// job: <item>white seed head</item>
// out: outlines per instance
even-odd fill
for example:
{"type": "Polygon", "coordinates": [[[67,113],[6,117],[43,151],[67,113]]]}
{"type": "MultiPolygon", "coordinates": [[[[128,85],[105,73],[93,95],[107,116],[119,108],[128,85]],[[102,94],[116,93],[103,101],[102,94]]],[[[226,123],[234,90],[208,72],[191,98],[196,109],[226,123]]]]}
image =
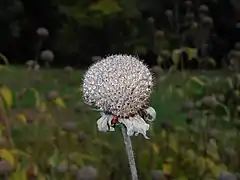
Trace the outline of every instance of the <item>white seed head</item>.
{"type": "Polygon", "coordinates": [[[85,103],[94,106],[103,111],[112,113],[114,115],[126,118],[138,114],[138,111],[148,108],[148,101],[151,94],[152,89],[153,85],[153,79],[152,75],[146,65],[141,61],[135,57],[128,55],[112,55],[99,61],[94,64],[89,68],[84,77],[83,88],[83,96],[85,103]]]}

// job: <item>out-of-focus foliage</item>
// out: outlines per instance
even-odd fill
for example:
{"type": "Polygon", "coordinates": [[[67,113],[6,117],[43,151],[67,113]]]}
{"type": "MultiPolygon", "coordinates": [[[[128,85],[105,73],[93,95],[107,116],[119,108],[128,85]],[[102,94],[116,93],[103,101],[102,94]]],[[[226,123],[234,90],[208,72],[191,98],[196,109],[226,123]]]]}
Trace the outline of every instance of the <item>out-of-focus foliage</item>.
{"type": "Polygon", "coordinates": [[[151,65],[156,65],[158,60],[164,61],[162,66],[166,68],[180,61],[179,57],[185,61],[189,59],[194,61],[190,62],[185,62],[184,68],[196,68],[195,61],[199,62],[201,67],[221,67],[222,58],[228,53],[234,43],[240,40],[238,35],[239,30],[235,16],[232,12],[237,10],[237,1],[206,1],[202,0],[197,2],[188,0],[184,1],[160,1],[152,0],[148,1],[138,0],[82,0],[78,1],[74,0],[67,1],[65,0],[33,1],[10,0],[12,1],[2,1],[0,5],[2,9],[0,15],[1,28],[0,33],[1,40],[0,45],[0,52],[10,58],[11,62],[22,63],[27,59],[31,59],[38,49],[38,38],[35,33],[37,28],[44,27],[50,32],[50,38],[43,43],[42,50],[47,49],[52,49],[56,54],[57,61],[52,64],[57,65],[85,65],[91,63],[91,56],[102,56],[113,53],[134,53],[142,57],[151,65]],[[211,29],[201,25],[209,22],[213,24],[211,29]],[[219,17],[225,17],[230,19],[224,21],[219,17]],[[167,49],[171,55],[164,53],[167,49]],[[226,38],[231,35],[235,39],[226,38]],[[161,37],[161,30],[165,36],[161,37]],[[154,53],[155,56],[150,56],[149,54],[154,53]]]}

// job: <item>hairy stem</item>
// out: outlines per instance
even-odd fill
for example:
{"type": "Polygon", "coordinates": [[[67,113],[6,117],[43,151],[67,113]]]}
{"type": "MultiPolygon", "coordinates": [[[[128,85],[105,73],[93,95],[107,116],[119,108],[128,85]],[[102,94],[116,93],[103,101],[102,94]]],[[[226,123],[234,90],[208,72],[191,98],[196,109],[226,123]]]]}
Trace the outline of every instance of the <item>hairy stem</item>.
{"type": "Polygon", "coordinates": [[[135,162],[134,154],[133,152],[132,145],[131,141],[130,136],[127,135],[126,127],[123,125],[121,125],[121,128],[124,141],[125,147],[127,153],[128,159],[129,164],[132,178],[132,180],[138,180],[138,176],[135,162]]]}

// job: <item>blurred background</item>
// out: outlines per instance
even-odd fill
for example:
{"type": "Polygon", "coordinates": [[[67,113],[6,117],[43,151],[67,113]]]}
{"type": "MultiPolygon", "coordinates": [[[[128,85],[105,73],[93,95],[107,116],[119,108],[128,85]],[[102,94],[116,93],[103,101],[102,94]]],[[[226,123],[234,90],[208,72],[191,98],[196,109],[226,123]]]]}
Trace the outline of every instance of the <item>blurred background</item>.
{"type": "Polygon", "coordinates": [[[136,54],[145,59],[149,65],[155,65],[160,52],[156,47],[155,38],[164,32],[165,36],[161,43],[161,50],[166,49],[170,51],[183,46],[188,46],[203,49],[203,45],[207,45],[203,51],[207,51],[217,62],[219,68],[221,63],[228,53],[240,39],[240,31],[239,27],[240,15],[240,6],[238,0],[198,0],[194,1],[172,0],[82,0],[38,0],[34,1],[28,0],[2,0],[0,6],[1,10],[0,19],[1,24],[0,35],[1,40],[0,45],[0,52],[10,59],[12,63],[24,64],[27,60],[33,59],[36,53],[38,38],[36,31],[39,27],[45,27],[49,32],[49,38],[44,41],[41,49],[51,49],[54,53],[57,60],[52,63],[55,66],[63,66],[68,65],[82,67],[90,64],[93,56],[104,56],[108,54],[119,53],[129,53],[136,54]],[[212,27],[202,28],[202,24],[204,20],[208,21],[208,16],[212,22],[212,27]]]}

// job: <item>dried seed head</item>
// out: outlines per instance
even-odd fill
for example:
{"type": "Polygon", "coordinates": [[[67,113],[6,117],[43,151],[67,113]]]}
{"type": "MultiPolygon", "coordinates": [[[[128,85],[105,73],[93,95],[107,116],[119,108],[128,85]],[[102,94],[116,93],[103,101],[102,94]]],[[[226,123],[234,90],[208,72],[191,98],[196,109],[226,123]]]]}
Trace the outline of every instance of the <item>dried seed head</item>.
{"type": "Polygon", "coordinates": [[[85,103],[98,108],[105,112],[109,112],[117,116],[124,117],[128,117],[132,114],[137,115],[138,111],[143,109],[148,106],[148,101],[151,94],[152,89],[153,85],[153,80],[152,75],[147,67],[140,60],[135,57],[127,55],[112,55],[94,64],[89,68],[84,77],[83,88],[83,96],[85,103]]]}
{"type": "Polygon", "coordinates": [[[217,94],[216,97],[217,101],[221,102],[221,103],[225,101],[225,96],[222,94],[217,94]]]}
{"type": "Polygon", "coordinates": [[[75,122],[72,121],[68,121],[64,123],[62,127],[63,130],[67,132],[71,132],[76,130],[77,126],[75,122]]]}
{"type": "Polygon", "coordinates": [[[155,21],[156,20],[152,17],[149,17],[148,20],[149,23],[153,24],[155,21]]]}
{"type": "Polygon", "coordinates": [[[159,66],[153,66],[151,69],[152,72],[156,75],[157,75],[163,71],[161,67],[159,66]]]}
{"type": "Polygon", "coordinates": [[[208,25],[212,25],[213,23],[213,21],[211,17],[207,16],[205,17],[204,17],[202,21],[204,23],[202,24],[208,25]]]}
{"type": "Polygon", "coordinates": [[[221,172],[218,178],[218,180],[237,180],[237,177],[233,174],[229,172],[221,172]]]}
{"type": "Polygon", "coordinates": [[[46,97],[48,101],[52,101],[56,99],[59,95],[57,91],[50,91],[49,93],[48,91],[47,97],[46,97]]]}
{"type": "Polygon", "coordinates": [[[27,67],[28,66],[32,66],[31,67],[36,63],[32,60],[30,60],[26,62],[27,67]]]}
{"type": "Polygon", "coordinates": [[[184,1],[184,3],[187,7],[191,7],[192,5],[192,1],[188,0],[184,1]]]}
{"type": "Polygon", "coordinates": [[[78,171],[77,176],[77,178],[75,179],[80,180],[95,180],[97,177],[97,171],[94,167],[90,166],[84,166],[78,171]]]}
{"type": "Polygon", "coordinates": [[[92,62],[96,62],[101,60],[103,58],[100,56],[93,56],[92,58],[92,62]]]}
{"type": "Polygon", "coordinates": [[[172,17],[173,15],[173,14],[172,10],[169,9],[165,11],[165,15],[168,17],[172,17]]]}
{"type": "Polygon", "coordinates": [[[39,28],[38,28],[36,32],[40,37],[44,38],[49,36],[49,33],[47,29],[42,27],[41,27],[39,28]]]}
{"type": "Polygon", "coordinates": [[[68,73],[72,72],[73,70],[74,69],[70,66],[66,66],[64,69],[64,71],[66,71],[68,73]]]}
{"type": "Polygon", "coordinates": [[[193,22],[191,26],[192,29],[196,29],[198,27],[198,23],[197,22],[193,22]]]}
{"type": "Polygon", "coordinates": [[[201,100],[202,104],[212,107],[215,107],[218,103],[218,102],[215,96],[206,96],[201,100]]]}
{"type": "Polygon", "coordinates": [[[151,172],[151,176],[152,180],[165,180],[164,173],[160,170],[154,170],[151,172]]]}
{"type": "Polygon", "coordinates": [[[44,50],[40,55],[41,60],[45,61],[50,62],[54,60],[54,55],[52,51],[50,50],[44,50]]]}
{"type": "Polygon", "coordinates": [[[204,12],[208,12],[209,10],[208,6],[204,5],[202,5],[199,7],[199,11],[204,12]]]}
{"type": "Polygon", "coordinates": [[[182,105],[182,109],[183,111],[187,111],[191,110],[195,107],[195,103],[194,102],[190,100],[185,100],[187,101],[184,101],[182,105]]]}
{"type": "Polygon", "coordinates": [[[164,31],[160,30],[157,30],[156,33],[156,37],[159,38],[160,38],[164,37],[164,31]]]}

